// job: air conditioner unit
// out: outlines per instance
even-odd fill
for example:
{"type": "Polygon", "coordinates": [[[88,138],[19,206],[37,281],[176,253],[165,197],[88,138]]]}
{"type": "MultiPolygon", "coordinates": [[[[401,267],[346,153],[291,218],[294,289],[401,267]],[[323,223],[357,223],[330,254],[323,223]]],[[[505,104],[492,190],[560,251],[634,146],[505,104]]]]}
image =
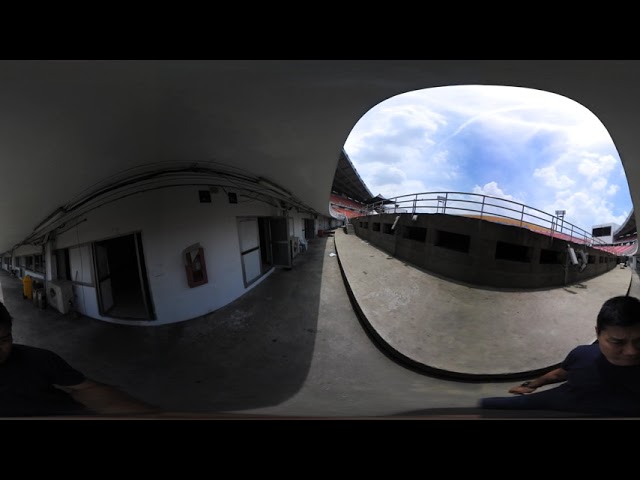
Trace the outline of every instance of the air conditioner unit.
{"type": "Polygon", "coordinates": [[[61,313],[65,314],[69,312],[71,307],[71,302],[73,298],[73,291],[72,282],[57,280],[47,282],[47,300],[50,305],[61,313]]]}
{"type": "Polygon", "coordinates": [[[300,251],[300,245],[299,238],[291,235],[290,239],[291,245],[292,257],[296,257],[300,251]]]}

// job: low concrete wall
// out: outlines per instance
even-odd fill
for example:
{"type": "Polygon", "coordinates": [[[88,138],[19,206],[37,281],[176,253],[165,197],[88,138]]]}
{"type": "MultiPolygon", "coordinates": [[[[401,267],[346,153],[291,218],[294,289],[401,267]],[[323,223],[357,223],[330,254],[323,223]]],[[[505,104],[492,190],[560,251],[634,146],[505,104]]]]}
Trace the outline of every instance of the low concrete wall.
{"type": "Polygon", "coordinates": [[[352,222],[356,235],[391,255],[431,272],[448,278],[482,286],[506,288],[536,288],[555,287],[576,283],[602,274],[617,266],[617,257],[607,252],[538,233],[524,228],[460,216],[441,214],[382,214],[356,218],[352,222]],[[575,251],[586,250],[590,262],[582,272],[569,262],[568,243],[575,251]]]}

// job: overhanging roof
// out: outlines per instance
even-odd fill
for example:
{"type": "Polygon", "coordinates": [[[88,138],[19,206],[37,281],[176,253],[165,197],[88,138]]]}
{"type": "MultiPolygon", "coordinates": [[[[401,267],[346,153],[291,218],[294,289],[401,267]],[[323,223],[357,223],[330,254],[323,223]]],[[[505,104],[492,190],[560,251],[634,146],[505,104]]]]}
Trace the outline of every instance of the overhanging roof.
{"type": "Polygon", "coordinates": [[[633,208],[625,221],[613,235],[614,241],[624,236],[629,235],[636,234],[637,232],[636,220],[634,210],[633,208]]]}
{"type": "Polygon", "coordinates": [[[353,165],[344,149],[342,149],[338,162],[333,182],[332,191],[339,194],[343,194],[362,203],[364,203],[373,196],[353,165]]]}
{"type": "MultiPolygon", "coordinates": [[[[89,188],[113,176],[138,167],[178,161],[225,165],[273,181],[320,214],[329,214],[329,198],[345,140],[358,120],[377,104],[396,95],[425,88],[455,85],[501,85],[540,89],[567,97],[590,109],[613,137],[626,174],[633,202],[640,201],[640,143],[636,122],[640,106],[640,60],[99,60],[1,60],[0,65],[0,153],[4,176],[0,197],[0,252],[27,238],[41,221],[89,188]]],[[[366,201],[372,194],[347,173],[339,187],[357,200],[366,201]]]]}

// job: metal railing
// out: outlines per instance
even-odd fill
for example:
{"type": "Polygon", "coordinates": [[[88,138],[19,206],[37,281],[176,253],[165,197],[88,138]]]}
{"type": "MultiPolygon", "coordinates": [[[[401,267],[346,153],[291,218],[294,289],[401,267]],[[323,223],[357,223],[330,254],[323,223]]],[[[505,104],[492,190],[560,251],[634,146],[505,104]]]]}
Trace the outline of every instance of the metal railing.
{"type": "Polygon", "coordinates": [[[564,216],[553,215],[532,207],[506,199],[482,194],[459,192],[424,192],[393,197],[387,200],[374,203],[368,206],[367,214],[394,213],[408,213],[412,214],[429,213],[445,213],[489,220],[530,229],[551,236],[590,246],[606,246],[605,242],[595,237],[590,233],[564,220],[564,216]]]}

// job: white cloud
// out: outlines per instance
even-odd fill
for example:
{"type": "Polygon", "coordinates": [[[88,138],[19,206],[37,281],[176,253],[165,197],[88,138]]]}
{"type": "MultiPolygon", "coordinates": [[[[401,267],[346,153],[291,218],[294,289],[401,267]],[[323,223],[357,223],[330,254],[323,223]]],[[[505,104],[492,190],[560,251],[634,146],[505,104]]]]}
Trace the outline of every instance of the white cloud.
{"type": "Polygon", "coordinates": [[[376,169],[371,178],[373,183],[376,185],[382,185],[399,184],[403,183],[406,179],[406,173],[398,168],[392,167],[386,165],[382,165],[376,169]]]}
{"type": "Polygon", "coordinates": [[[513,201],[518,201],[511,195],[507,194],[498,186],[497,182],[493,181],[488,183],[481,187],[477,185],[473,188],[473,193],[492,196],[502,198],[513,201]]]}
{"type": "Polygon", "coordinates": [[[347,139],[345,149],[370,190],[388,197],[423,192],[471,192],[514,201],[551,213],[558,209],[567,209],[566,220],[585,229],[600,223],[623,222],[632,206],[630,195],[626,200],[620,192],[625,187],[624,173],[614,145],[606,129],[593,113],[573,100],[547,92],[524,88],[474,85],[435,88],[398,95],[374,107],[360,119],[347,139]]]}
{"type": "MultiPolygon", "coordinates": [[[[407,196],[400,201],[408,201],[411,194],[429,191],[421,181],[417,180],[407,180],[400,184],[377,185],[370,189],[374,195],[380,194],[386,198],[390,198],[402,196],[403,197],[407,196]]],[[[409,205],[402,205],[406,208],[409,205]]]]}
{"type": "Polygon", "coordinates": [[[592,178],[596,176],[603,176],[609,174],[616,166],[619,162],[610,155],[598,156],[595,154],[589,154],[587,158],[583,158],[578,165],[578,171],[582,174],[589,178],[592,178]]]}
{"type": "Polygon", "coordinates": [[[607,179],[603,178],[599,178],[592,182],[591,187],[595,190],[603,190],[607,185],[607,179]]]}
{"type": "Polygon", "coordinates": [[[534,169],[533,176],[540,179],[547,186],[557,189],[565,189],[571,186],[576,182],[566,175],[558,173],[555,165],[550,165],[545,167],[534,169]]]}
{"type": "Polygon", "coordinates": [[[485,129],[499,135],[517,135],[523,140],[530,138],[540,131],[557,132],[571,144],[579,144],[585,148],[596,147],[612,143],[608,132],[596,116],[585,107],[567,97],[539,90],[516,87],[492,86],[480,86],[476,85],[434,88],[411,93],[414,102],[428,103],[429,108],[448,112],[452,115],[464,119],[446,140],[450,140],[471,125],[480,124],[485,129]]]}
{"type": "Polygon", "coordinates": [[[590,233],[592,225],[608,223],[614,223],[621,225],[628,215],[628,211],[624,211],[617,215],[613,213],[614,204],[607,200],[602,193],[595,193],[591,190],[574,191],[570,195],[556,198],[554,203],[548,203],[545,207],[546,211],[552,212],[556,209],[561,209],[566,210],[565,221],[570,223],[590,233]]]}
{"type": "Polygon", "coordinates": [[[427,190],[424,184],[421,180],[413,178],[407,172],[413,171],[410,169],[402,168],[381,163],[367,164],[366,173],[367,180],[365,182],[371,192],[375,195],[379,194],[387,198],[415,193],[423,192],[427,190]]]}

